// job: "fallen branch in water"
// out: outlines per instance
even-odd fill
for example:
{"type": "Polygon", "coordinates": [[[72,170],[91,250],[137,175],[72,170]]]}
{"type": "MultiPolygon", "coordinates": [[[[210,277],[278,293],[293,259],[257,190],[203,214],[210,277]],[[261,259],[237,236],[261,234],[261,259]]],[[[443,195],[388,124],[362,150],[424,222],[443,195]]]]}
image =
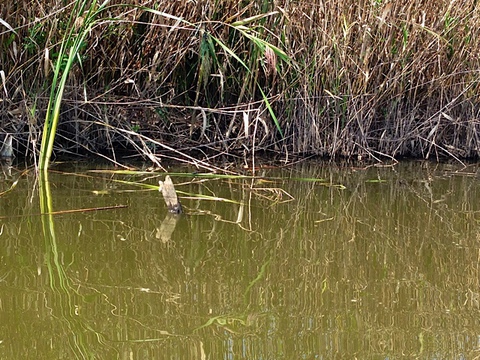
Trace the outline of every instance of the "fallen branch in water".
{"type": "Polygon", "coordinates": [[[159,190],[163,196],[169,212],[175,214],[182,214],[182,207],[179,201],[171,178],[167,175],[164,182],[159,181],[159,190]]]}
{"type": "Polygon", "coordinates": [[[20,217],[34,216],[49,215],[58,215],[74,213],[83,212],[90,212],[95,211],[110,210],[115,209],[126,208],[129,206],[127,205],[115,205],[113,206],[108,206],[91,208],[73,209],[67,210],[63,210],[46,213],[40,213],[30,214],[20,215],[4,216],[0,216],[0,219],[4,219],[20,217]]]}

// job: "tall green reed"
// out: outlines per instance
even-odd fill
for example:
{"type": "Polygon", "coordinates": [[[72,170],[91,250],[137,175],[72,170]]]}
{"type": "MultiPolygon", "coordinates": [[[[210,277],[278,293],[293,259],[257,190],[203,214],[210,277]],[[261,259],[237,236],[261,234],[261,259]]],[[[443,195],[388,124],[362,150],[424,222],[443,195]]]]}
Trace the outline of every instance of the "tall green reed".
{"type": "Polygon", "coordinates": [[[60,117],[61,106],[66,84],[73,65],[77,60],[81,66],[81,51],[85,46],[86,37],[94,26],[99,20],[97,19],[100,12],[104,10],[110,0],[105,0],[101,5],[97,6],[97,1],[93,0],[90,4],[88,0],[78,0],[74,2],[73,8],[66,25],[65,33],[61,42],[56,60],[45,119],[39,158],[39,170],[47,170],[50,162],[56,133],[60,117]]]}

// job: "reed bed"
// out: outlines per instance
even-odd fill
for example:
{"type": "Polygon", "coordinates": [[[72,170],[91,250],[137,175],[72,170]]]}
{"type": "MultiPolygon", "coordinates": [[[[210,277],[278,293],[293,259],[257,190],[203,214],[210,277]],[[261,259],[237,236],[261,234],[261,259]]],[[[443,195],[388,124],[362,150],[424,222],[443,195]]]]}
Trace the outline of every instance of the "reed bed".
{"type": "Polygon", "coordinates": [[[0,76],[2,99],[0,103],[0,131],[14,135],[16,152],[36,159],[57,63],[60,72],[67,71],[54,150],[56,155],[95,153],[121,163],[124,149],[157,163],[166,155],[191,163],[191,155],[213,162],[228,156],[239,156],[249,162],[257,152],[271,151],[286,159],[308,155],[381,159],[405,156],[428,158],[476,158],[479,154],[479,142],[480,12],[475,1],[406,1],[402,2],[368,1],[233,1],[108,1],[99,3],[83,1],[87,8],[98,12],[81,40],[81,31],[87,15],[73,13],[80,0],[67,3],[57,0],[6,0],[0,9],[0,76]],[[77,39],[76,54],[68,70],[60,48],[72,46],[77,39]]]}

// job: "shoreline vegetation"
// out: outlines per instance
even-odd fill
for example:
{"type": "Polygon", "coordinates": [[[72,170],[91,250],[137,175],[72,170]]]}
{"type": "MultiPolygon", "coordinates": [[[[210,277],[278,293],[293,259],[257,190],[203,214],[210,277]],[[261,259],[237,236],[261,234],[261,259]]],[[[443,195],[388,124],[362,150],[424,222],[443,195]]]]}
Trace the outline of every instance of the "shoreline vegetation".
{"type": "Polygon", "coordinates": [[[2,138],[11,135],[16,154],[39,163],[41,168],[47,168],[51,156],[102,156],[121,166],[125,152],[161,166],[162,157],[192,163],[211,164],[233,158],[251,164],[258,153],[270,153],[286,162],[308,156],[360,158],[378,161],[402,157],[467,159],[478,158],[480,151],[480,11],[476,1],[343,1],[196,1],[147,0],[109,1],[5,0],[0,9],[0,132],[2,138]]]}

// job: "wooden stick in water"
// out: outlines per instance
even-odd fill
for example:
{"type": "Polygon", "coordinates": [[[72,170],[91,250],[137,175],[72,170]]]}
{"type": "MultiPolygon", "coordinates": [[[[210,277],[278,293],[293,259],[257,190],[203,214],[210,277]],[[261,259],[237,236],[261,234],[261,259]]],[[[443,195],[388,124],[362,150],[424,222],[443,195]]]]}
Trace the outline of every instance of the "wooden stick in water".
{"type": "Polygon", "coordinates": [[[175,214],[180,214],[183,212],[182,207],[179,201],[171,178],[167,175],[164,182],[159,181],[159,191],[161,191],[163,196],[169,212],[175,214]]]}

